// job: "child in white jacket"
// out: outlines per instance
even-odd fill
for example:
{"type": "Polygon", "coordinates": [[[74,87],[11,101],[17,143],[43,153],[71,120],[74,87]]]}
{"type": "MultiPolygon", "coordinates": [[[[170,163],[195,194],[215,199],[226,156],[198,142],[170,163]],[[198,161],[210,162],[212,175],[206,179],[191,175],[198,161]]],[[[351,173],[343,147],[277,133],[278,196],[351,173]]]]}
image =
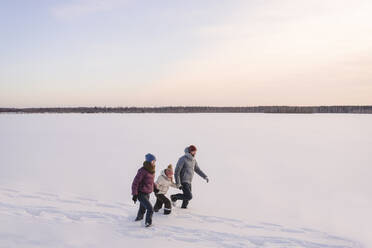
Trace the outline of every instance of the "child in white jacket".
{"type": "Polygon", "coordinates": [[[166,169],[162,171],[161,175],[160,175],[155,183],[157,189],[156,196],[157,200],[154,206],[154,212],[158,212],[162,207],[164,203],[164,214],[167,215],[171,213],[171,203],[169,199],[165,196],[168,191],[170,186],[171,187],[178,188],[176,184],[173,181],[173,173],[174,175],[173,169],[171,163],[166,169]]]}

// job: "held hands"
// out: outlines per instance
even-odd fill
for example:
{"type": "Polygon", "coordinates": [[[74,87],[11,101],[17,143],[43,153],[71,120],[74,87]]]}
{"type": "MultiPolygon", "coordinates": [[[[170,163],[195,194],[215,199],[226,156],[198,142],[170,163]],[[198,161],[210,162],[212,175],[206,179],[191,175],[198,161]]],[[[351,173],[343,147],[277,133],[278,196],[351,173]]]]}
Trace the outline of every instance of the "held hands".
{"type": "Polygon", "coordinates": [[[138,197],[138,195],[133,195],[132,199],[134,203],[135,204],[136,204],[138,197]]]}
{"type": "Polygon", "coordinates": [[[159,193],[159,189],[155,187],[154,188],[154,193],[157,194],[159,193]]]}
{"type": "Polygon", "coordinates": [[[158,197],[159,193],[158,195],[159,191],[156,187],[154,190],[154,191],[155,196],[158,197]]]}

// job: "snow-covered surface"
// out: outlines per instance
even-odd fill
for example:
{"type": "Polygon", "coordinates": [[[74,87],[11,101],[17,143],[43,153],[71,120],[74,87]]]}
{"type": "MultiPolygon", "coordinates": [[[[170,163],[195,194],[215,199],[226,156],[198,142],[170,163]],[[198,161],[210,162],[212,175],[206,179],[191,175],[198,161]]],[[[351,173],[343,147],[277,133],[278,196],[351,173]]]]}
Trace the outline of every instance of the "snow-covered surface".
{"type": "Polygon", "coordinates": [[[326,233],[306,228],[289,228],[281,225],[270,223],[253,223],[241,220],[199,214],[193,210],[182,210],[175,207],[173,215],[165,216],[160,213],[154,214],[155,226],[146,229],[143,224],[133,222],[133,217],[135,213],[134,207],[130,204],[118,202],[107,203],[84,197],[64,197],[47,193],[30,193],[20,192],[3,188],[1,192],[0,214],[1,226],[1,246],[7,247],[107,247],[109,242],[109,247],[122,247],[130,242],[133,246],[144,247],[141,243],[150,243],[152,247],[162,246],[171,247],[297,247],[360,247],[357,243],[340,237],[332,236],[326,233]]]}
{"type": "Polygon", "coordinates": [[[372,115],[347,115],[327,114],[307,115],[243,114],[67,114],[46,114],[24,115],[2,114],[0,121],[0,247],[241,247],[372,247],[370,231],[372,220],[372,187],[371,179],[372,115]],[[208,185],[196,175],[193,185],[194,198],[188,210],[175,208],[171,216],[155,214],[153,228],[144,228],[142,223],[133,222],[138,206],[131,203],[130,184],[146,153],[151,152],[158,156],[157,167],[158,172],[169,163],[175,164],[187,144],[195,144],[200,148],[197,157],[200,166],[212,179],[208,185]]]}

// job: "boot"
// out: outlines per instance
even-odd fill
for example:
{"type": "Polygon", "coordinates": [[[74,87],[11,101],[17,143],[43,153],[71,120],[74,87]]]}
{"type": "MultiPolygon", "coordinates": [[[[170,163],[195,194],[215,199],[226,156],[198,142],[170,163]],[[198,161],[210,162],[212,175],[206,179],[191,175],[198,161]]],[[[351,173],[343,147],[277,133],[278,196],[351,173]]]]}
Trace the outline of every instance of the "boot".
{"type": "Polygon", "coordinates": [[[182,203],[181,208],[183,209],[187,209],[189,202],[190,201],[184,200],[182,203]]]}
{"type": "Polygon", "coordinates": [[[171,213],[171,209],[164,209],[164,215],[169,215],[171,213]]]}
{"type": "Polygon", "coordinates": [[[145,225],[145,227],[150,227],[152,225],[152,221],[148,222],[146,222],[145,225]]]}
{"type": "Polygon", "coordinates": [[[171,203],[175,208],[176,206],[177,199],[176,195],[171,195],[170,199],[171,197],[171,203]]]}
{"type": "Polygon", "coordinates": [[[141,221],[143,218],[143,216],[137,216],[135,220],[136,221],[141,221]]]}

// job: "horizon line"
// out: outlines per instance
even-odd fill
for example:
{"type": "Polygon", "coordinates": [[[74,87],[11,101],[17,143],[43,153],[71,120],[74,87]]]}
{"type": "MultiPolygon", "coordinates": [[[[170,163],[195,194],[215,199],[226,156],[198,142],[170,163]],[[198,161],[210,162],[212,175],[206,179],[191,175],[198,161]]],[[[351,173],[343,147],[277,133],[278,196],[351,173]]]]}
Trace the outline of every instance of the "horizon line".
{"type": "Polygon", "coordinates": [[[224,107],[202,106],[177,106],[149,107],[77,107],[31,108],[0,108],[0,113],[23,113],[27,114],[38,113],[59,113],[57,114],[66,113],[119,113],[123,114],[138,113],[310,113],[342,113],[365,114],[372,114],[372,105],[340,105],[336,106],[270,106],[224,107]]]}
{"type": "Polygon", "coordinates": [[[148,109],[159,108],[241,108],[264,107],[305,107],[303,108],[310,107],[372,107],[372,104],[366,104],[359,105],[355,104],[351,105],[341,105],[334,104],[330,105],[239,105],[230,106],[228,105],[223,106],[209,105],[171,105],[149,106],[104,106],[100,105],[92,106],[61,106],[39,107],[38,106],[32,107],[0,107],[0,109],[62,109],[83,108],[139,108],[143,109],[150,108],[148,109]]]}

